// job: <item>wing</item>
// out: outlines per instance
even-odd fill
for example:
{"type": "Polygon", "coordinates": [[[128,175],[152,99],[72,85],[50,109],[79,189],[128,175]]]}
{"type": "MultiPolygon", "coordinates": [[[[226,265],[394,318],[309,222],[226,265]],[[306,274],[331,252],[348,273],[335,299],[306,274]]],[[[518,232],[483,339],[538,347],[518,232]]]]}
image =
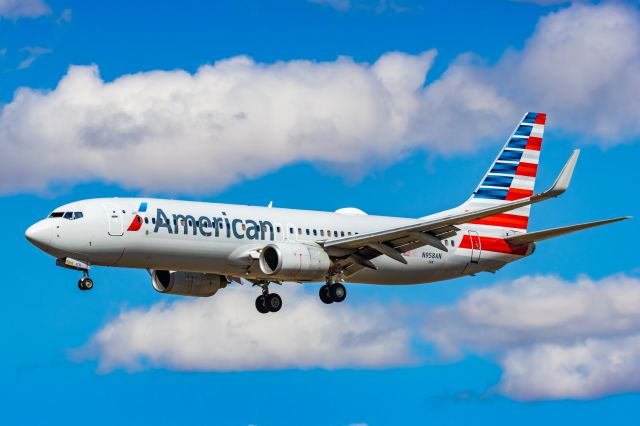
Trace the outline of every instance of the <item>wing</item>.
{"type": "Polygon", "coordinates": [[[375,265],[370,260],[380,255],[385,255],[403,263],[407,263],[402,253],[422,246],[430,245],[441,250],[447,251],[446,247],[439,241],[454,235],[459,229],[455,225],[461,225],[475,220],[509,211],[556,197],[565,192],[569,185],[579,154],[579,150],[575,150],[563,168],[560,174],[550,189],[542,193],[508,203],[477,210],[459,212],[429,220],[421,221],[405,226],[381,230],[355,236],[328,240],[324,242],[325,249],[343,249],[347,254],[341,261],[341,265],[346,276],[351,275],[364,267],[375,269],[375,265]]]}

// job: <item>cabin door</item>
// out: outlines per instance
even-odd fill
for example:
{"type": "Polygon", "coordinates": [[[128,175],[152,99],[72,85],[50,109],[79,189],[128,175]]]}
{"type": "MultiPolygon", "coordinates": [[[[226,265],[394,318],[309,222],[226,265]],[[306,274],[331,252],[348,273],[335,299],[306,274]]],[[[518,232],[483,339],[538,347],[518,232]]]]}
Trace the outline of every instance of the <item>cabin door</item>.
{"type": "Polygon", "coordinates": [[[124,234],[123,217],[117,205],[113,204],[111,205],[107,205],[106,207],[108,218],[108,234],[112,236],[121,236],[124,234]]]}

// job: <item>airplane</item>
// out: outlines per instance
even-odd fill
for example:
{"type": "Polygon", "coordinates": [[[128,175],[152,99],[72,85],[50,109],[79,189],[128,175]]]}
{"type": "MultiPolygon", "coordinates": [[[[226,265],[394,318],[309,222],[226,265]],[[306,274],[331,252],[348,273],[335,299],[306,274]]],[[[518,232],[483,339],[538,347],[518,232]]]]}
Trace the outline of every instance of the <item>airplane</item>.
{"type": "Polygon", "coordinates": [[[343,302],[348,294],[343,282],[389,285],[430,283],[485,272],[495,272],[508,264],[533,254],[537,242],[578,231],[631,218],[627,216],[527,233],[531,205],[559,196],[568,188],[580,151],[574,151],[551,188],[535,195],[534,188],[547,114],[531,112],[525,114],[469,199],[458,207],[417,219],[368,215],[357,208],[345,208],[329,212],[224,204],[144,198],[115,198],[82,200],[58,207],[46,218],[30,226],[25,233],[29,242],[56,259],[56,265],[83,272],[77,287],[89,291],[94,285],[88,273],[92,265],[147,269],[153,288],[164,294],[205,297],[212,296],[232,282],[253,284],[261,289],[254,306],[261,313],[278,312],[282,306],[282,298],[269,290],[269,284],[322,282],[318,297],[327,304],[343,302]]]}

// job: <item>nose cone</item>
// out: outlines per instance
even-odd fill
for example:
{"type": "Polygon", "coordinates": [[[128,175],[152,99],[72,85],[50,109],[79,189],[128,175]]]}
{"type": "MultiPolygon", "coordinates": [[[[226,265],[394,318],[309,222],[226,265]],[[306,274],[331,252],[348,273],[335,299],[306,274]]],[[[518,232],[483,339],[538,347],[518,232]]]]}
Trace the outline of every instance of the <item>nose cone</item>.
{"type": "Polygon", "coordinates": [[[25,233],[25,238],[37,247],[43,249],[49,247],[51,243],[53,227],[48,221],[44,220],[34,224],[27,229],[25,233]]]}

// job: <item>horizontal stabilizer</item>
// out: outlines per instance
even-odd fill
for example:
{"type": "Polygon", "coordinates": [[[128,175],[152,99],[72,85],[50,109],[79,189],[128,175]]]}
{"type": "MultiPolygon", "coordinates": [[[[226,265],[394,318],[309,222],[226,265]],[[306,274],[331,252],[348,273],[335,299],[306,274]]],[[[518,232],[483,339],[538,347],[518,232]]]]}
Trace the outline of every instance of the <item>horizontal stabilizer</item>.
{"type": "Polygon", "coordinates": [[[519,235],[505,238],[506,241],[511,244],[518,245],[536,242],[563,235],[594,227],[595,227],[628,219],[632,218],[629,216],[610,219],[574,225],[556,228],[519,235]]]}

